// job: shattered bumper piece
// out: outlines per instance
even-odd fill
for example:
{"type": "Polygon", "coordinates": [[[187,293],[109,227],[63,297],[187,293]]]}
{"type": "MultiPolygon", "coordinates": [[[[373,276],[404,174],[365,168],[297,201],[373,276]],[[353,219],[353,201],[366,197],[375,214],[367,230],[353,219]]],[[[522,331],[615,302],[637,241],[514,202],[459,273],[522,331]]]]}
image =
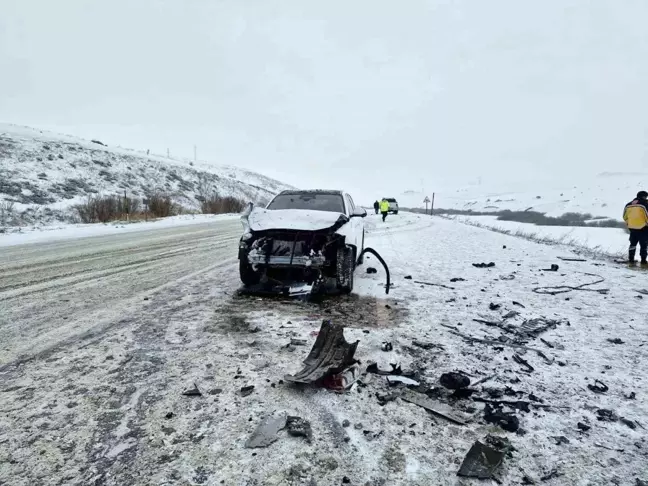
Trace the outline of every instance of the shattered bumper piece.
{"type": "Polygon", "coordinates": [[[283,378],[288,382],[309,384],[320,380],[328,376],[340,373],[355,363],[354,356],[359,340],[351,344],[344,339],[343,326],[325,320],[321,326],[317,339],[304,363],[304,367],[294,375],[287,375],[283,378]]]}
{"type": "Polygon", "coordinates": [[[278,432],[287,426],[287,414],[279,414],[277,415],[270,415],[263,419],[252,434],[245,443],[245,448],[259,448],[266,447],[278,440],[278,432]]]}

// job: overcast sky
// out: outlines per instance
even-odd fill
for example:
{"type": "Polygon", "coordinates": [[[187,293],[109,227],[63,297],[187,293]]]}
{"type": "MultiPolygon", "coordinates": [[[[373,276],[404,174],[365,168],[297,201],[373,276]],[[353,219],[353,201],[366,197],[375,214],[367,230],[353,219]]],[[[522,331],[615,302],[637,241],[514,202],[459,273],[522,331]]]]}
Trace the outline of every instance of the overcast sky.
{"type": "Polygon", "coordinates": [[[526,179],[561,174],[567,177],[607,170],[648,170],[648,0],[325,0],[0,0],[0,121],[47,128],[123,146],[191,157],[196,143],[200,159],[254,169],[299,186],[342,188],[362,194],[396,194],[408,189],[431,191],[448,182],[471,183],[479,178],[526,179]]]}

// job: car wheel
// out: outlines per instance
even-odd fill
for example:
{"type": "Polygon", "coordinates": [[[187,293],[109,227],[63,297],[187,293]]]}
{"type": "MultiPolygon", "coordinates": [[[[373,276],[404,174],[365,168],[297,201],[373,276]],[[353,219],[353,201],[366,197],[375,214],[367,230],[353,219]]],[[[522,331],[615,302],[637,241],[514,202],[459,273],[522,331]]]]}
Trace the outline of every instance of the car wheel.
{"type": "Polygon", "coordinates": [[[397,215],[398,213],[398,211],[394,211],[394,213],[392,214],[397,215]]]}
{"type": "Polygon", "coordinates": [[[258,284],[260,281],[261,276],[260,272],[254,270],[252,266],[246,261],[240,258],[239,263],[239,271],[241,280],[245,286],[250,286],[258,284]]]}
{"type": "Polygon", "coordinates": [[[337,273],[336,278],[337,288],[342,292],[348,294],[353,290],[355,265],[355,250],[351,247],[347,246],[338,250],[337,259],[337,273]]]}

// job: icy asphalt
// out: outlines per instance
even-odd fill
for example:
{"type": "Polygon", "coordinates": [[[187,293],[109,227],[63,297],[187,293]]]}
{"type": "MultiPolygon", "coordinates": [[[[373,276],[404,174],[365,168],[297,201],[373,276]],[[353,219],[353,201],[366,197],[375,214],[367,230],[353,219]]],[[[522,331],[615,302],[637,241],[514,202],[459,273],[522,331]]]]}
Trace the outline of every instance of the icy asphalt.
{"type": "Polygon", "coordinates": [[[147,485],[152,484],[305,485],[371,485],[469,485],[477,482],[455,476],[470,445],[490,433],[508,437],[515,449],[497,473],[501,485],[521,485],[525,477],[546,485],[634,485],[637,478],[648,481],[648,326],[647,297],[636,291],[648,288],[648,274],[595,261],[565,262],[556,258],[569,252],[453,222],[419,215],[399,214],[383,225],[374,215],[368,218],[367,244],[378,250],[390,265],[394,286],[388,298],[384,294],[384,273],[372,258],[356,271],[356,290],[351,297],[332,297],[316,303],[238,295],[236,253],[240,223],[229,221],[5,248],[0,253],[0,485],[147,485]],[[476,396],[489,398],[510,387],[525,401],[531,392],[549,408],[531,407],[530,413],[515,410],[522,432],[507,432],[483,420],[483,403],[467,399],[456,400],[440,389],[431,393],[469,420],[467,426],[456,425],[398,398],[381,406],[375,394],[393,391],[382,376],[368,374],[350,392],[339,394],[316,388],[296,388],[279,381],[300,368],[323,318],[345,324],[347,341],[361,340],[356,355],[363,369],[373,360],[383,369],[394,363],[419,372],[424,387],[438,387],[440,373],[461,369],[475,381],[491,378],[476,386],[476,396]],[[472,320],[498,321],[511,310],[521,312],[506,321],[515,325],[540,316],[565,320],[526,344],[545,353],[551,364],[534,352],[468,341],[455,334],[495,340],[508,331],[472,320]],[[277,441],[266,448],[247,449],[243,446],[262,418],[275,411],[302,417],[312,423],[313,442],[281,432],[277,441]],[[532,293],[534,287],[595,281],[598,274],[606,280],[593,288],[609,288],[609,292],[574,291],[554,296],[532,293]],[[626,421],[600,421],[596,412],[604,407],[626,421]],[[610,388],[603,394],[588,389],[597,378],[610,388]],[[517,352],[535,369],[530,372],[511,358],[517,352]],[[306,339],[306,346],[286,347],[292,338],[306,339]],[[196,383],[203,396],[182,395],[196,383]],[[474,268],[472,263],[493,261],[494,268],[474,268]],[[560,264],[559,272],[542,272],[553,263],[560,264]],[[250,395],[240,394],[241,387],[255,385],[250,395]],[[382,342],[393,344],[393,352],[381,351],[382,342]],[[376,266],[378,274],[366,275],[367,266],[376,266]],[[451,288],[423,285],[414,281],[441,284],[451,288]],[[579,431],[578,422],[591,428],[579,431]]]}

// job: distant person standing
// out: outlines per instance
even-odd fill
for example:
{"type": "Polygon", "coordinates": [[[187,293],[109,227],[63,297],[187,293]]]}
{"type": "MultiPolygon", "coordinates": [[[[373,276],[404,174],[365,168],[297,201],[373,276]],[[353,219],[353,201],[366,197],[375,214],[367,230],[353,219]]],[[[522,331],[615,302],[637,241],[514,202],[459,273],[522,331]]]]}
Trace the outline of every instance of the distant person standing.
{"type": "Polygon", "coordinates": [[[640,191],[635,199],[625,206],[623,218],[630,232],[630,239],[629,256],[628,260],[630,264],[635,264],[635,259],[637,244],[640,248],[641,266],[648,266],[648,192],[644,191],[640,191]]]}
{"type": "Polygon", "coordinates": [[[373,205],[375,212],[375,214],[377,214],[379,213],[380,203],[376,200],[373,205]]]}
{"type": "Polygon", "coordinates": [[[383,223],[385,221],[389,211],[390,205],[390,203],[385,199],[383,199],[380,204],[380,210],[382,215],[382,219],[383,223]]]}

